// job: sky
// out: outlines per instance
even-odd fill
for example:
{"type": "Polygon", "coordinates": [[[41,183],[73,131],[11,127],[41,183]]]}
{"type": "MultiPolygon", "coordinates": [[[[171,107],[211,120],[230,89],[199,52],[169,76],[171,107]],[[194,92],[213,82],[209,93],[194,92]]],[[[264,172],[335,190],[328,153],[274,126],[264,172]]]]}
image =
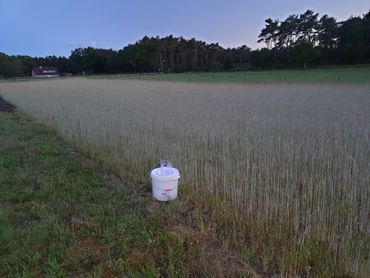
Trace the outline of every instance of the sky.
{"type": "Polygon", "coordinates": [[[145,36],[166,36],[171,34],[189,39],[194,37],[209,43],[218,41],[222,47],[235,47],[245,44],[254,49],[264,46],[257,43],[259,33],[264,26],[264,20],[269,17],[282,20],[291,14],[299,14],[308,9],[312,9],[321,15],[326,14],[333,16],[339,20],[344,20],[351,16],[363,15],[370,10],[369,0],[269,0],[188,0],[184,1],[166,0],[29,0],[0,0],[0,51],[9,55],[19,55],[42,56],[55,55],[68,57],[74,48],[91,46],[101,48],[121,49],[128,44],[133,43],[145,36]]]}

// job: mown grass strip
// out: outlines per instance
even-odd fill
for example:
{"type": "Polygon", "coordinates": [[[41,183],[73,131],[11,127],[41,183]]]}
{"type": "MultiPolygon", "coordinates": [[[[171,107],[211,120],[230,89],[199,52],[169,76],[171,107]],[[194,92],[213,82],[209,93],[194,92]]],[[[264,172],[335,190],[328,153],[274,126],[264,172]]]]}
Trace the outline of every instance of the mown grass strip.
{"type": "MultiPolygon", "coordinates": [[[[94,162],[87,160],[63,143],[50,131],[19,114],[6,115],[2,113],[0,120],[1,131],[0,164],[1,210],[0,214],[1,244],[1,261],[0,274],[14,277],[18,275],[37,276],[41,274],[53,276],[63,276],[67,274],[79,274],[115,271],[113,262],[122,255],[127,256],[126,247],[128,242],[136,243],[138,236],[145,232],[145,228],[156,230],[157,226],[144,218],[142,200],[134,200],[128,186],[109,186],[109,180],[94,162]],[[123,226],[136,229],[136,233],[123,236],[123,226]],[[114,252],[121,255],[114,256],[114,252]],[[135,207],[131,204],[135,201],[135,207]]],[[[147,271],[155,271],[154,265],[149,265],[147,271]]]]}
{"type": "Polygon", "coordinates": [[[362,67],[346,67],[315,69],[270,70],[250,71],[224,72],[200,72],[178,73],[155,74],[137,73],[139,74],[94,75],[90,78],[113,79],[127,79],[142,80],[165,81],[172,81],[192,83],[224,83],[259,84],[370,84],[370,66],[364,66],[362,67]]]}

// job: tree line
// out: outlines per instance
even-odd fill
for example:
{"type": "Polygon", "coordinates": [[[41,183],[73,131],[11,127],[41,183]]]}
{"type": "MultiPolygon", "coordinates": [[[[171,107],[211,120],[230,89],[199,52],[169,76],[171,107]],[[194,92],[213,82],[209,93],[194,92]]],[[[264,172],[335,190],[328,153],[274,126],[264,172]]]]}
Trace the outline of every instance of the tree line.
{"type": "Polygon", "coordinates": [[[321,16],[310,9],[301,14],[290,15],[282,21],[269,18],[265,20],[265,26],[260,32],[258,42],[266,43],[266,47],[254,50],[245,45],[234,48],[223,48],[217,43],[208,43],[199,40],[180,37],[168,36],[163,38],[146,36],[134,44],[129,45],[118,51],[110,49],[101,49],[90,47],[74,49],[68,58],[52,56],[43,57],[17,56],[9,56],[0,52],[0,76],[6,77],[23,76],[29,76],[33,67],[38,66],[56,66],[61,73],[84,74],[148,73],[161,72],[167,73],[193,71],[218,71],[314,67],[332,65],[340,65],[370,63],[370,11],[362,16],[352,16],[346,20],[339,22],[333,17],[326,15],[321,16]]]}

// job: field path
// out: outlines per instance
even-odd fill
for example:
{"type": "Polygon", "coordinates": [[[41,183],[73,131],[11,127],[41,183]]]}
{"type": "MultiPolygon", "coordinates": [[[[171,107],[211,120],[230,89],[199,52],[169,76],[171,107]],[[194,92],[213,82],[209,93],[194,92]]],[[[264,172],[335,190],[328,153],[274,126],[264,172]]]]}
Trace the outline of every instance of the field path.
{"type": "Polygon", "coordinates": [[[0,97],[0,112],[14,112],[14,108],[16,108],[10,104],[4,100],[4,99],[0,97]]]}

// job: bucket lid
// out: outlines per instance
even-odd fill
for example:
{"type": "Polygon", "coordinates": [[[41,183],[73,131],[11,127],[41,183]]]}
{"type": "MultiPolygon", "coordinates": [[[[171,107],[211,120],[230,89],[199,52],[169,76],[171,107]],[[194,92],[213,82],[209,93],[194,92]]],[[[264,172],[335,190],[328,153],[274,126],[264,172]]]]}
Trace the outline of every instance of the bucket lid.
{"type": "Polygon", "coordinates": [[[150,175],[152,179],[157,180],[163,181],[172,180],[176,180],[180,178],[180,176],[179,172],[176,168],[170,167],[163,167],[164,169],[164,174],[162,174],[162,169],[160,168],[156,168],[152,170],[150,175]]]}

